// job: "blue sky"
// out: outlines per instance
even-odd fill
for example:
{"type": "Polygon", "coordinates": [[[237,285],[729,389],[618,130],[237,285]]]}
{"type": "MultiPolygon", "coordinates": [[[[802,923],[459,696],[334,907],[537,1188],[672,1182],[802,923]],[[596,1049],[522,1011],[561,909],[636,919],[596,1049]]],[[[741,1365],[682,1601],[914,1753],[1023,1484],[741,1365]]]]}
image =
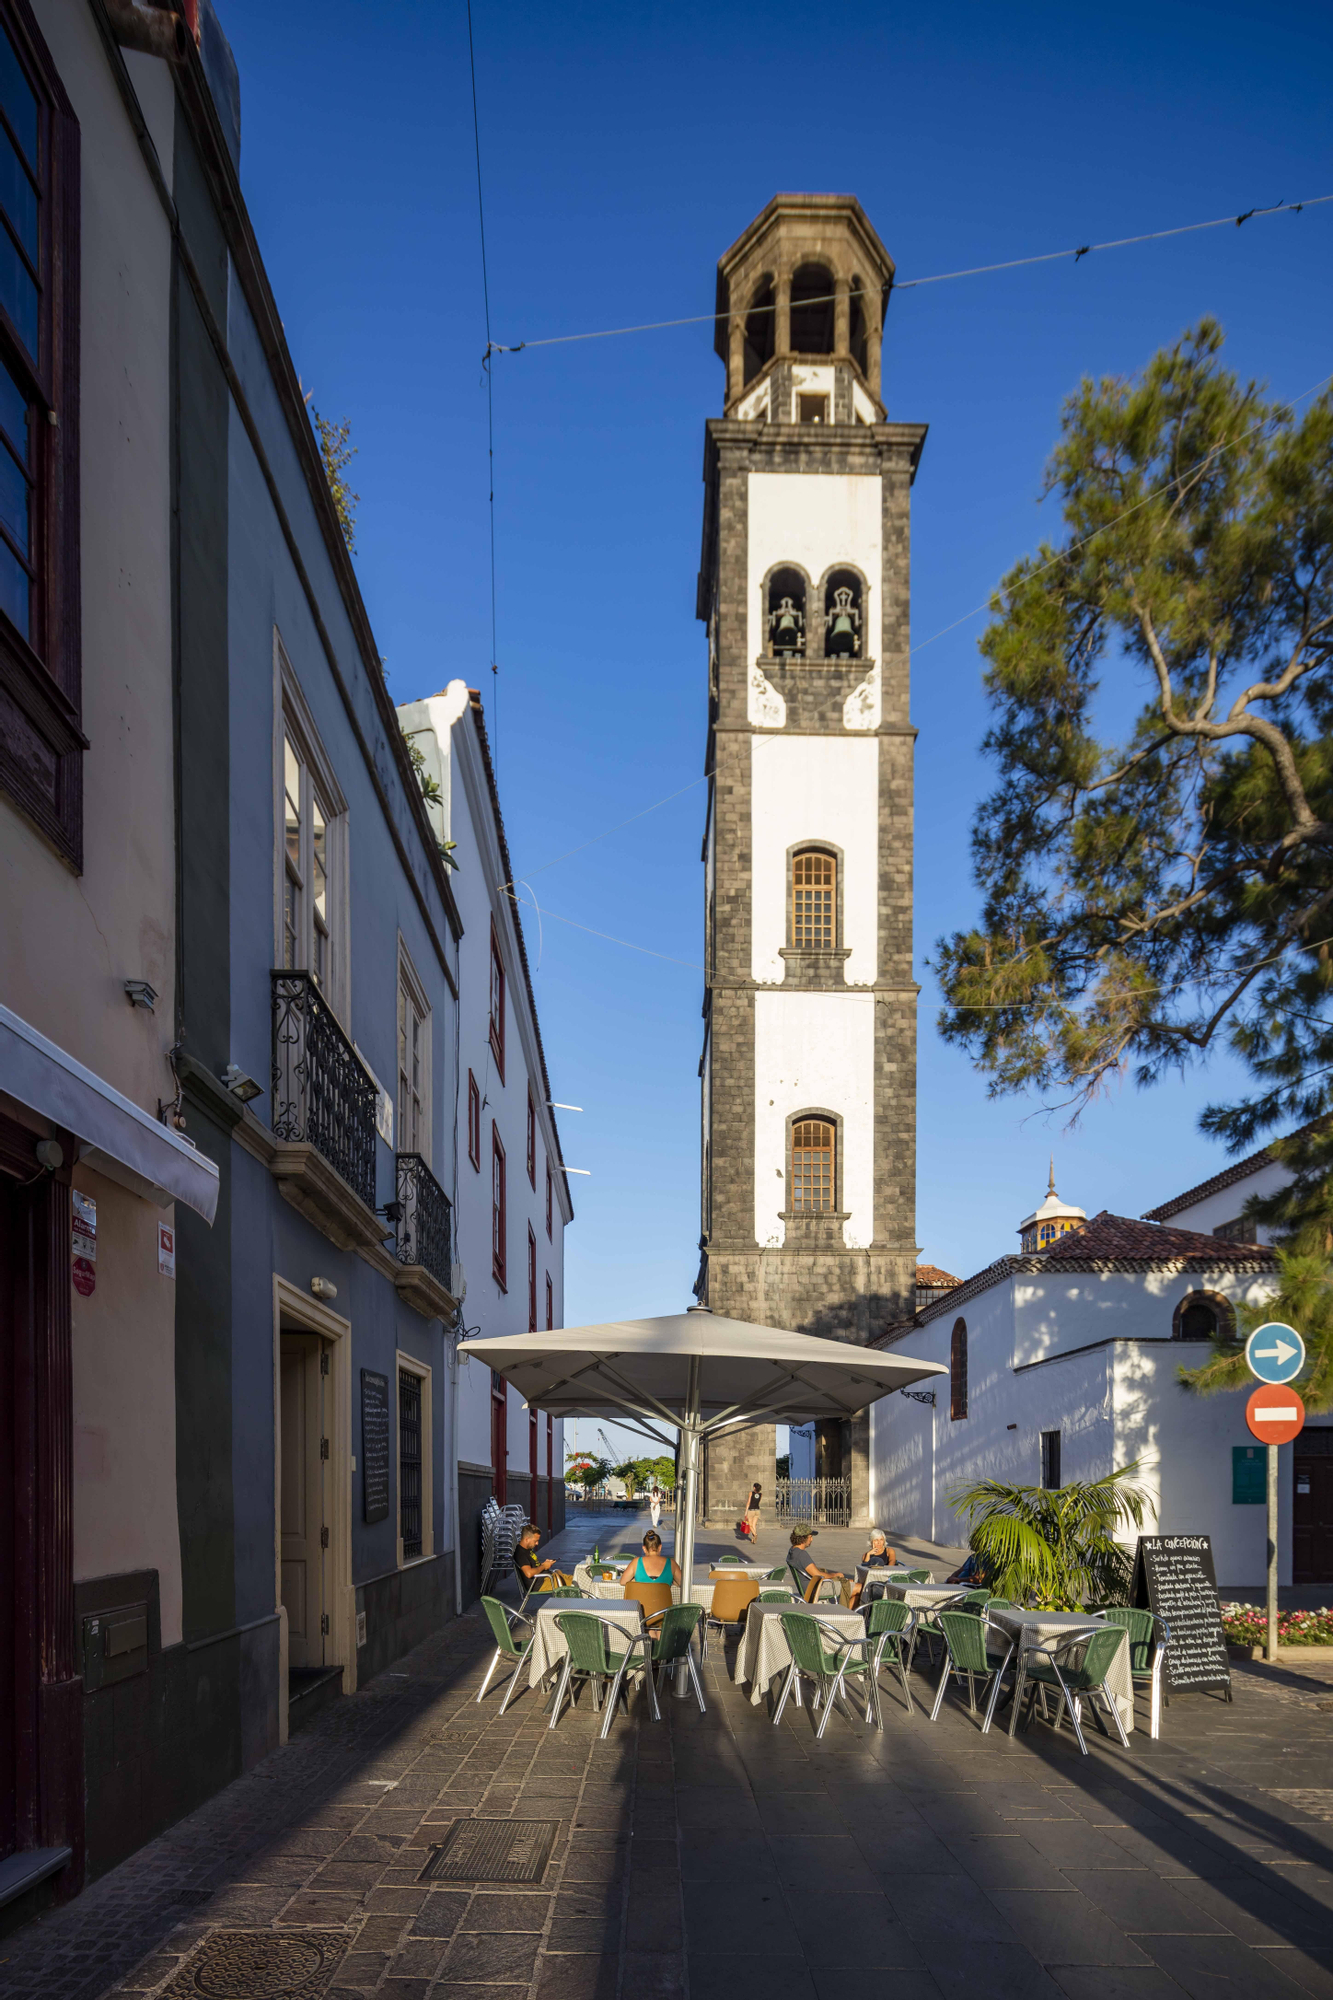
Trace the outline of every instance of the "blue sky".
{"type": "MultiPolygon", "coordinates": [[[[567,1321],[681,1309],[697,1267],[704,636],[694,619],[704,419],[720,412],[723,378],[707,326],[529,350],[494,363],[499,682],[492,678],[484,327],[465,8],[455,0],[218,0],[242,77],[242,178],[298,370],[323,413],[353,424],[360,581],[397,701],[467,678],[487,699],[515,866],[544,913],[527,924],[555,1096],[587,1107],[561,1119],[579,1217],[567,1240],[567,1321]],[[681,797],[568,858],[558,857],[684,787],[681,797]],[[578,923],[661,955],[600,941],[578,923]]],[[[1333,192],[1333,133],[1328,104],[1333,15],[1326,6],[981,7],[506,4],[473,0],[493,336],[505,343],[712,311],[716,259],[776,190],[854,191],[907,279],[1333,192]]],[[[917,943],[920,1008],[918,1238],[924,1257],[964,1275],[1015,1246],[1015,1225],[1042,1196],[1051,1147],[1065,1198],[1133,1215],[1215,1171],[1223,1159],[1195,1130],[1199,1108],[1237,1083],[1228,1064],[1143,1094],[1127,1083],[1070,1130],[1031,1101],[993,1101],[965,1058],[935,1036],[936,990],[920,963],[939,934],[971,919],[970,817],[992,779],[977,749],[986,725],[972,612],[1015,558],[1057,525],[1036,503],[1061,404],[1083,373],[1130,372],[1204,312],[1224,322],[1231,365],[1294,396],[1333,371],[1333,205],[1151,245],[896,294],[885,331],[884,380],[890,415],[931,426],[913,500],[913,700],[917,753],[917,943]]]]}

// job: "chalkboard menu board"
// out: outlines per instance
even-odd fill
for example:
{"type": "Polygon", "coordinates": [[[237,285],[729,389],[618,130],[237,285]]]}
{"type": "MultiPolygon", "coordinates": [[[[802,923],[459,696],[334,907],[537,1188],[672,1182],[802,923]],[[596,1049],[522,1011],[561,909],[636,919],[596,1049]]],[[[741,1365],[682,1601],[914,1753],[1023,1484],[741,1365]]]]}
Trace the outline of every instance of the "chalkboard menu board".
{"type": "Polygon", "coordinates": [[[1131,1602],[1152,1609],[1171,1629],[1164,1662],[1165,1683],[1169,1693],[1224,1689],[1230,1698],[1231,1677],[1225,1639],[1221,1622],[1211,1541],[1207,1535],[1138,1537],[1131,1602]]]}
{"type": "Polygon", "coordinates": [[[383,1521],[390,1513],[390,1422],[389,1379],[385,1374],[362,1369],[361,1374],[363,1517],[367,1524],[383,1521]]]}

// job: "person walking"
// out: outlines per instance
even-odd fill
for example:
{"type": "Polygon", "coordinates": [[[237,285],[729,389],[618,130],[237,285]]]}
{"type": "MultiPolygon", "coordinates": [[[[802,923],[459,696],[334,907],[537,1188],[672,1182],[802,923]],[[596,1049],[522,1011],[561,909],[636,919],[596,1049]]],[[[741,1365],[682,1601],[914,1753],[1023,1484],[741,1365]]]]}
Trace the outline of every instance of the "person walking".
{"type": "Polygon", "coordinates": [[[662,1508],[662,1494],[659,1486],[655,1483],[651,1489],[650,1498],[650,1514],[654,1531],[660,1527],[662,1508]]]}
{"type": "Polygon", "coordinates": [[[762,1488],[760,1482],[755,1482],[752,1487],[743,1518],[743,1530],[748,1540],[754,1541],[757,1535],[762,1501],[762,1488]]]}

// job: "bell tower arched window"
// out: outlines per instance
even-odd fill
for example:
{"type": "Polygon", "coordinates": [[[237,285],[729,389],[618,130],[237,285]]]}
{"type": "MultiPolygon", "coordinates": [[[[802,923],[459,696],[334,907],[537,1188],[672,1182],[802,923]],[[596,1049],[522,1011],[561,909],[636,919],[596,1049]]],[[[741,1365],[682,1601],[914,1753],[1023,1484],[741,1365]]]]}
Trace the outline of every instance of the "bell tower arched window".
{"type": "Polygon", "coordinates": [[[824,591],[824,653],[826,658],[860,658],[862,651],[863,615],[863,588],[860,576],[851,569],[838,569],[829,574],[824,591]]]}
{"type": "Polygon", "coordinates": [[[791,280],[790,311],[790,335],[792,352],[803,355],[831,355],[834,350],[834,281],[831,271],[821,264],[807,263],[798,267],[791,280]]]}
{"type": "Polygon", "coordinates": [[[836,946],[837,863],[835,855],[821,849],[806,849],[795,852],[792,859],[790,946],[799,950],[831,950],[836,946]]]}
{"type": "Polygon", "coordinates": [[[802,1119],[792,1125],[791,1158],[791,1209],[796,1214],[820,1214],[833,1212],[835,1199],[835,1128],[831,1121],[821,1119],[802,1119]]]}
{"type": "Polygon", "coordinates": [[[965,1320],[959,1317],[952,1330],[950,1350],[950,1415],[952,1422],[968,1418],[968,1334],[965,1320]]]}
{"type": "Polygon", "coordinates": [[[804,657],[806,652],[806,580],[799,570],[783,566],[772,573],[768,585],[767,628],[767,648],[771,656],[781,658],[804,657]]]}
{"type": "Polygon", "coordinates": [[[761,371],[773,357],[775,345],[776,300],[772,275],[761,279],[755,291],[745,320],[743,354],[743,384],[748,385],[761,371]]]}

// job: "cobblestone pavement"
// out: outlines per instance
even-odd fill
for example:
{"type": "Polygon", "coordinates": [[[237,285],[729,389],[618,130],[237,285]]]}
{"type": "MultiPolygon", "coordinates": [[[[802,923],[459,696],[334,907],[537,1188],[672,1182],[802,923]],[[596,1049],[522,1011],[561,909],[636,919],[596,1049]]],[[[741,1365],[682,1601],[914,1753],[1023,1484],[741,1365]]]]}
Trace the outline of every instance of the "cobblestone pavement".
{"type": "MultiPolygon", "coordinates": [[[[768,2000],[968,2000],[976,1994],[1016,2000],[1219,2000],[1333,1995],[1333,1720],[1327,1683],[1294,1671],[1239,1668],[1233,1705],[1201,1696],[1171,1704],[1159,1742],[1135,1730],[1128,1753],[1094,1731],[1084,1760],[1067,1728],[981,1735],[964,1702],[950,1696],[937,1725],[907,1710],[886,1677],[884,1734],[837,1714],[816,1744],[808,1711],[789,1710],[780,1729],[726,1675],[734,1651],[713,1644],[705,1677],[709,1713],[667,1698],[659,1727],[635,1694],[603,1744],[587,1697],[550,1733],[539,1697],[524,1691],[501,1719],[498,1692],[474,1701],[491,1648],[475,1610],[326,1714],[246,1776],[66,1906],[0,1943],[0,1994],[56,2000],[234,1991],[190,1955],[224,1932],[259,1932],[251,1963],[273,1949],[337,1945],[312,1984],[253,1983],[250,1992],[386,1996],[388,2000],[727,2000],[752,1993],[768,2000]],[[541,1883],[519,1888],[432,1887],[419,1881],[432,1846],[458,1818],[557,1820],[556,1844],[541,1883]]],[[[919,1672],[915,1690],[928,1701],[934,1676],[919,1672]]]]}

